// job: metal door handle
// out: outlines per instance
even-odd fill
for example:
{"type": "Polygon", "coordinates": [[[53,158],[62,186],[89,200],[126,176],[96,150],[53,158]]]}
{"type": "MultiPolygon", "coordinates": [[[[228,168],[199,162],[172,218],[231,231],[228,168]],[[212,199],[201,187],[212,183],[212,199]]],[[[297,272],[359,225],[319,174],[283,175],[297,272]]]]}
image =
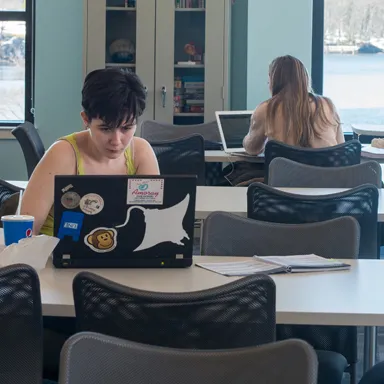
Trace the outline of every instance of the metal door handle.
{"type": "Polygon", "coordinates": [[[167,93],[166,86],[162,86],[162,105],[164,109],[166,106],[166,95],[167,93]]]}

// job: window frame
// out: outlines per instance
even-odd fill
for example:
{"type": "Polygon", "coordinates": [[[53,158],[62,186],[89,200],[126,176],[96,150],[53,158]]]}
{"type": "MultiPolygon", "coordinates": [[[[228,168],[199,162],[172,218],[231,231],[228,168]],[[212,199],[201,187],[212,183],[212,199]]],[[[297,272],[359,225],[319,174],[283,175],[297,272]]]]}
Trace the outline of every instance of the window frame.
{"type": "Polygon", "coordinates": [[[321,95],[323,94],[324,61],[324,32],[325,0],[313,0],[312,30],[312,63],[311,67],[312,87],[315,93],[321,95]]]}
{"type": "Polygon", "coordinates": [[[26,6],[25,11],[4,11],[0,10],[0,21],[24,21],[26,26],[25,45],[25,98],[24,103],[25,109],[24,120],[18,121],[14,121],[10,120],[6,121],[0,121],[0,128],[13,127],[20,125],[21,122],[28,121],[34,123],[34,108],[33,110],[34,102],[34,37],[35,15],[35,0],[25,0],[26,6]]]}

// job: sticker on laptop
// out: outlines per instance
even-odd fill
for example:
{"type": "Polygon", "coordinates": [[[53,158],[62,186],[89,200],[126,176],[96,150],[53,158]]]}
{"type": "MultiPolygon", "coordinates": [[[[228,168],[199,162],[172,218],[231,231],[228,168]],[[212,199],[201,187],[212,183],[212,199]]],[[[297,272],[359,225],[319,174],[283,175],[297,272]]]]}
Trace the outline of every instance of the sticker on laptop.
{"type": "Polygon", "coordinates": [[[80,203],[80,199],[81,199],[78,193],[74,192],[65,192],[61,198],[61,204],[67,209],[73,209],[78,207],[80,203]]]}
{"type": "Polygon", "coordinates": [[[60,239],[63,239],[65,235],[73,238],[71,239],[75,242],[79,241],[81,229],[83,224],[84,217],[83,213],[69,211],[65,211],[62,215],[61,221],[57,237],[60,239]]]}
{"type": "Polygon", "coordinates": [[[84,239],[85,244],[94,251],[100,253],[104,253],[109,252],[115,249],[117,245],[117,232],[115,229],[103,227],[99,227],[91,231],[84,239]]]}
{"type": "Polygon", "coordinates": [[[103,198],[99,195],[94,193],[90,193],[82,197],[80,201],[80,207],[81,211],[88,215],[95,215],[101,212],[104,207],[104,202],[103,198]]]}
{"type": "Polygon", "coordinates": [[[127,200],[127,204],[150,205],[163,205],[164,185],[164,179],[137,179],[129,179],[128,182],[127,200]]]}
{"type": "Polygon", "coordinates": [[[62,189],[62,193],[64,193],[73,188],[73,186],[74,185],[70,184],[68,185],[62,189]]]}
{"type": "Polygon", "coordinates": [[[118,228],[126,227],[130,219],[130,212],[135,209],[141,210],[144,214],[146,227],[144,237],[141,243],[134,251],[139,251],[151,248],[159,244],[166,242],[171,242],[180,246],[185,246],[185,241],[191,239],[183,226],[184,217],[187,213],[190,200],[190,196],[188,193],[183,200],[171,207],[162,209],[152,208],[144,208],[140,206],[132,206],[128,208],[125,222],[122,224],[115,227],[118,228]]]}

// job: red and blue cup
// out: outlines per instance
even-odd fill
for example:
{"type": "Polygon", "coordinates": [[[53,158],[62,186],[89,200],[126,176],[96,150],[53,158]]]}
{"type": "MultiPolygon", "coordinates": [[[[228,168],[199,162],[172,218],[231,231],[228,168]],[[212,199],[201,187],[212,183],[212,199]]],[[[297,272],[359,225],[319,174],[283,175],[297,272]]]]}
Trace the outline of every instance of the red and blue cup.
{"type": "Polygon", "coordinates": [[[27,215],[9,215],[7,216],[2,216],[1,219],[3,225],[5,246],[8,246],[14,243],[18,243],[22,239],[32,237],[33,231],[34,217],[27,215]]]}

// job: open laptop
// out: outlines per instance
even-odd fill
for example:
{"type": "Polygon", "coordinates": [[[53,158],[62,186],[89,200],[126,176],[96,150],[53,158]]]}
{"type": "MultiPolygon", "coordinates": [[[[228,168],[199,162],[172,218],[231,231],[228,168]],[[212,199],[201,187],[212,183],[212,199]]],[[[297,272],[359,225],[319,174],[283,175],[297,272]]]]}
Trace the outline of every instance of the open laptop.
{"type": "Polygon", "coordinates": [[[53,255],[53,263],[57,268],[128,267],[189,267],[192,263],[196,191],[197,176],[56,176],[54,195],[54,235],[60,239],[53,255]]]}
{"type": "Polygon", "coordinates": [[[247,155],[242,145],[244,137],[248,134],[250,126],[251,118],[254,111],[216,111],[216,118],[221,138],[224,151],[229,154],[238,154],[247,155]]]}

